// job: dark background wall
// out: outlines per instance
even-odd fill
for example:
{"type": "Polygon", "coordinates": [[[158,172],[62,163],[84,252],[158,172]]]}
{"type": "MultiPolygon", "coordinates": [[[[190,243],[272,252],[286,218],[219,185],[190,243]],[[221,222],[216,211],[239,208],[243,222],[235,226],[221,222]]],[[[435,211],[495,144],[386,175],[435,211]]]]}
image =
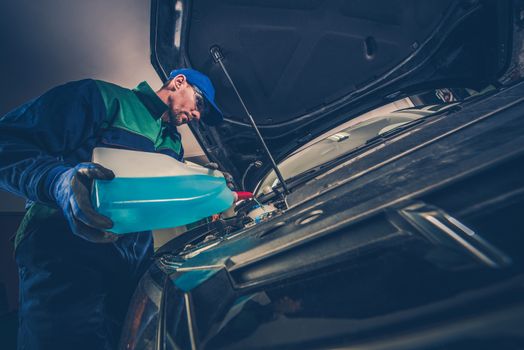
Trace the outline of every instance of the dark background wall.
{"type": "MultiPolygon", "coordinates": [[[[131,87],[146,79],[154,87],[159,85],[160,81],[149,63],[149,1],[139,0],[43,0],[39,1],[25,0],[9,0],[0,2],[0,116],[28,99],[39,95],[54,86],[69,81],[90,77],[109,81],[131,87]]],[[[0,190],[0,211],[23,211],[23,201],[0,190]]]]}
{"type": "MultiPolygon", "coordinates": [[[[142,80],[146,80],[154,87],[158,87],[161,83],[149,62],[149,0],[39,0],[7,0],[0,3],[0,116],[27,100],[37,96],[50,88],[63,82],[90,77],[110,81],[125,86],[132,87],[142,80]]],[[[13,258],[12,243],[9,239],[15,232],[24,209],[23,200],[0,190],[0,313],[16,308],[17,298],[16,270],[13,258]],[[2,290],[1,285],[5,286],[6,292],[2,290]],[[7,306],[5,298],[3,294],[7,294],[7,306]]]]}

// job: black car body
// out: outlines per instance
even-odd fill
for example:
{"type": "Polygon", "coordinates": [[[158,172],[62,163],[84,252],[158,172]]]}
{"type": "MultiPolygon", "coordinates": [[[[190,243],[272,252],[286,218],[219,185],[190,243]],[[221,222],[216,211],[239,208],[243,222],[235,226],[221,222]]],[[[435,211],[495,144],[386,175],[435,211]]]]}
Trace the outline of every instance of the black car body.
{"type": "Polygon", "coordinates": [[[524,347],[524,224],[520,217],[524,212],[524,40],[524,2],[520,1],[185,1],[152,1],[152,62],[162,78],[172,68],[186,64],[208,73],[217,86],[218,100],[228,118],[218,129],[204,126],[192,128],[210,157],[236,176],[238,185],[257,192],[257,201],[242,202],[233,216],[198,226],[162,247],[135,293],[122,338],[122,349],[277,349],[332,348],[387,349],[519,349],[524,347]],[[269,162],[232,89],[209,51],[218,47],[276,162],[281,163],[305,144],[342,123],[389,102],[409,96],[428,97],[428,91],[462,89],[479,91],[424,117],[380,133],[347,152],[286,180],[290,193],[277,181],[266,192],[257,185],[271,172],[269,162]]]}

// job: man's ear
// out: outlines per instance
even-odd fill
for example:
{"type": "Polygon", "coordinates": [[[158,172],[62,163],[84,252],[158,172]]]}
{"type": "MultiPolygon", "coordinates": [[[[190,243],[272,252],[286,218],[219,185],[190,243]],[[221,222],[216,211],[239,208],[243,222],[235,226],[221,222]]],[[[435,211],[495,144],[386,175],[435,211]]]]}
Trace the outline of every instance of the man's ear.
{"type": "Polygon", "coordinates": [[[178,90],[179,89],[186,83],[186,79],[185,75],[181,74],[180,74],[176,76],[170,81],[170,89],[174,90],[178,90]]]}

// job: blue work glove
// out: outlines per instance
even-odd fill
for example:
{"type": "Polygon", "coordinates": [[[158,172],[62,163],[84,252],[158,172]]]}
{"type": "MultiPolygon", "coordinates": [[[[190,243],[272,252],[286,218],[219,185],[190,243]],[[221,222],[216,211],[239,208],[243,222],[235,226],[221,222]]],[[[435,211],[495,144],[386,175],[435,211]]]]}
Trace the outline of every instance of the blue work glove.
{"type": "Polygon", "coordinates": [[[78,236],[91,242],[98,243],[104,243],[113,242],[119,239],[117,235],[104,231],[113,227],[113,222],[107,217],[99,214],[95,211],[91,202],[91,184],[94,179],[109,180],[114,179],[114,174],[111,170],[107,169],[96,163],[80,163],[75,167],[68,170],[58,176],[51,185],[51,195],[61,209],[73,233],[78,236]]]}
{"type": "Polygon", "coordinates": [[[210,162],[203,165],[206,168],[213,170],[217,170],[221,172],[225,178],[227,187],[231,190],[235,190],[236,188],[234,182],[233,176],[230,173],[219,170],[219,168],[218,164],[213,162],[210,162]]]}

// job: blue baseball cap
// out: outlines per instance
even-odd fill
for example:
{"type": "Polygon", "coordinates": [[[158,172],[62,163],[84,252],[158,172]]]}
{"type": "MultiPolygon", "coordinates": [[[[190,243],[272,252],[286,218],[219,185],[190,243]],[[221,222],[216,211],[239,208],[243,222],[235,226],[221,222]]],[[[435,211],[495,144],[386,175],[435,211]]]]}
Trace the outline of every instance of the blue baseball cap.
{"type": "Polygon", "coordinates": [[[168,78],[171,79],[181,74],[185,76],[188,83],[192,85],[197,87],[202,93],[204,97],[211,107],[207,113],[202,116],[202,121],[209,125],[217,125],[223,121],[223,114],[216,104],[215,101],[215,90],[210,80],[207,76],[200,72],[192,69],[186,68],[172,70],[168,78]]]}

